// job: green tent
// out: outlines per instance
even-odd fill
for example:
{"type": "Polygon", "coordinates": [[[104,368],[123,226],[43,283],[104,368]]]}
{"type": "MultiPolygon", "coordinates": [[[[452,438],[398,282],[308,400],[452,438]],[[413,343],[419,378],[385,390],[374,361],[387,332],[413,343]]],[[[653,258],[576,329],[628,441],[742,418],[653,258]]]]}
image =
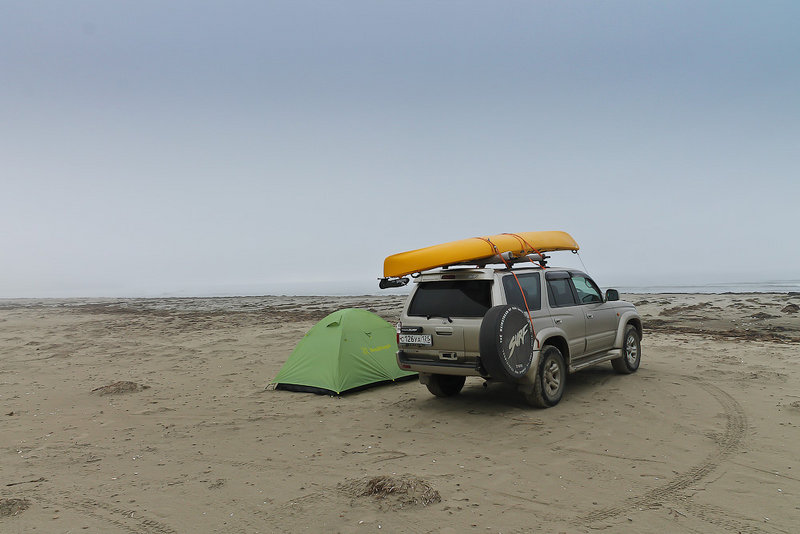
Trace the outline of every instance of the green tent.
{"type": "Polygon", "coordinates": [[[371,312],[359,309],[343,309],[328,315],[308,331],[298,344],[278,374],[272,382],[276,388],[325,394],[338,394],[408,377],[413,378],[416,373],[401,370],[396,363],[397,344],[395,327],[371,312]]]}

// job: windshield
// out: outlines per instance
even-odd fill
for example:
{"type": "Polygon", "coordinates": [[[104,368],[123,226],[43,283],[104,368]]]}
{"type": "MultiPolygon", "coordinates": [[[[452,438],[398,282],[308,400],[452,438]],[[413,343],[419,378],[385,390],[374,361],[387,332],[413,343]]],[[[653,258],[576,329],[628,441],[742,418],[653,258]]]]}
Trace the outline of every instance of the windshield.
{"type": "Polygon", "coordinates": [[[420,282],[409,307],[408,315],[426,317],[483,317],[491,306],[491,280],[457,280],[453,281],[420,282]]]}

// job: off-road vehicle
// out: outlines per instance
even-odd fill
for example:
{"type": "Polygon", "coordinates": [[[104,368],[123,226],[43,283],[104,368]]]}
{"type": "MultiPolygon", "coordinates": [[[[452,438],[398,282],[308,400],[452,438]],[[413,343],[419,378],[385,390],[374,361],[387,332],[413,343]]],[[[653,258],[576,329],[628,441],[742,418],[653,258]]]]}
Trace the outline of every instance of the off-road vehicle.
{"type": "Polygon", "coordinates": [[[420,381],[436,396],[444,397],[459,394],[467,376],[479,376],[485,379],[515,384],[530,404],[539,407],[555,406],[562,397],[568,374],[609,360],[617,372],[627,374],[635,372],[640,365],[642,329],[641,319],[633,305],[620,299],[617,290],[609,289],[603,294],[596,283],[584,273],[575,269],[548,267],[543,265],[521,268],[464,268],[427,271],[417,276],[398,323],[398,363],[401,369],[418,371],[420,381]]]}

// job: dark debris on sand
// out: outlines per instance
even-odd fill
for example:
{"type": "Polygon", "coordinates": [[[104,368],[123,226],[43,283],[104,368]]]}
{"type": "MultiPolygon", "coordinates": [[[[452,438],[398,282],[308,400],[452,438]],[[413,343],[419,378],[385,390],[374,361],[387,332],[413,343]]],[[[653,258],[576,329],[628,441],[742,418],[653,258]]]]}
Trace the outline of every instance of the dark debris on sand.
{"type": "Polygon", "coordinates": [[[28,509],[31,502],[26,499],[6,498],[0,498],[0,517],[14,516],[28,509]]]}
{"type": "Polygon", "coordinates": [[[118,381],[111,384],[99,387],[92,390],[92,393],[98,395],[102,396],[106,395],[119,394],[139,392],[149,388],[150,386],[143,385],[128,381],[118,381]]]}
{"type": "Polygon", "coordinates": [[[432,486],[422,479],[408,474],[398,476],[382,476],[366,477],[341,483],[338,487],[340,491],[354,498],[371,497],[384,506],[394,509],[412,506],[427,506],[441,501],[441,496],[432,486]]]}

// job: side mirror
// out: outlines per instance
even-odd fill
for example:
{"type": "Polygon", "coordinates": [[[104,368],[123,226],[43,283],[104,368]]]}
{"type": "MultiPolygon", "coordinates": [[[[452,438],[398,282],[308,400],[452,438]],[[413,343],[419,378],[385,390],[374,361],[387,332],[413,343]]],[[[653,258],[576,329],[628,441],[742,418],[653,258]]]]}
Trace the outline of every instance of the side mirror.
{"type": "Polygon", "coordinates": [[[607,289],[605,295],[606,301],[618,301],[619,299],[619,292],[615,289],[607,289]]]}

